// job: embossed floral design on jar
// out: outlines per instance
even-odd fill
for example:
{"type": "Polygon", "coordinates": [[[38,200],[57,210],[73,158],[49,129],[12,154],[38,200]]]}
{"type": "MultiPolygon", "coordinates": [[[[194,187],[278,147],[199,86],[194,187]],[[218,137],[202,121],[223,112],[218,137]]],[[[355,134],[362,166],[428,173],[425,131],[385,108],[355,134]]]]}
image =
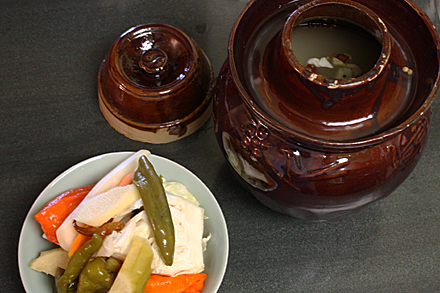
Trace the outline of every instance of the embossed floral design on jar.
{"type": "Polygon", "coordinates": [[[270,148],[270,144],[267,139],[269,135],[268,129],[260,124],[258,124],[253,120],[251,120],[251,123],[246,125],[247,126],[242,125],[242,129],[244,136],[241,142],[242,147],[249,153],[251,159],[255,161],[259,161],[263,156],[262,152],[270,148]]]}
{"type": "Polygon", "coordinates": [[[425,144],[428,137],[429,128],[429,124],[428,119],[424,116],[422,116],[421,119],[408,130],[399,136],[398,144],[396,145],[392,144],[388,146],[387,150],[393,154],[393,166],[397,169],[402,170],[411,165],[415,160],[417,156],[421,153],[423,145],[425,144]]]}

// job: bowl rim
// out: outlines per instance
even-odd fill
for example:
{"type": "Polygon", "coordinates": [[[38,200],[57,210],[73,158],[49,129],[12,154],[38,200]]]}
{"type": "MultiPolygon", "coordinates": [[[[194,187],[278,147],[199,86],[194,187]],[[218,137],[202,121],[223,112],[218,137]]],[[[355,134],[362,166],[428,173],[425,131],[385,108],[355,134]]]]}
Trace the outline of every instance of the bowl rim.
{"type": "MultiPolygon", "coordinates": [[[[23,241],[26,230],[31,229],[32,220],[35,213],[39,206],[44,206],[46,201],[42,203],[40,199],[46,192],[52,188],[70,173],[76,170],[82,172],[85,166],[96,161],[95,164],[101,162],[98,160],[106,159],[112,163],[116,163],[115,167],[122,161],[135,153],[131,151],[123,151],[119,152],[110,152],[90,157],[75,164],[58,175],[51,181],[46,186],[36,198],[32,205],[29,209],[22,225],[18,241],[17,251],[18,267],[22,284],[26,292],[37,292],[27,290],[31,287],[27,286],[26,279],[22,272],[27,269],[30,273],[40,274],[44,277],[43,273],[33,271],[26,266],[29,259],[25,259],[22,252],[26,252],[25,244],[23,241]],[[117,161],[118,158],[123,158],[117,161]]],[[[222,226],[220,230],[224,232],[219,235],[220,244],[224,244],[224,256],[219,263],[219,274],[216,281],[213,285],[213,291],[206,291],[206,293],[215,293],[221,285],[226,271],[229,255],[229,236],[225,218],[219,204],[211,191],[201,179],[185,167],[176,162],[164,157],[153,154],[148,155],[156,160],[170,164],[180,171],[184,171],[184,176],[188,181],[192,182],[192,186],[196,185],[204,190],[208,192],[209,197],[208,201],[214,206],[210,207],[215,211],[217,217],[220,217],[221,221],[216,222],[213,224],[222,226]]],[[[54,248],[56,244],[52,244],[41,237],[44,240],[43,245],[46,249],[54,248]]],[[[38,223],[34,220],[34,225],[39,227],[38,223]]],[[[113,170],[110,166],[108,171],[113,170]]],[[[100,172],[105,173],[102,169],[100,172]]],[[[32,243],[31,245],[36,245],[32,243]]]]}

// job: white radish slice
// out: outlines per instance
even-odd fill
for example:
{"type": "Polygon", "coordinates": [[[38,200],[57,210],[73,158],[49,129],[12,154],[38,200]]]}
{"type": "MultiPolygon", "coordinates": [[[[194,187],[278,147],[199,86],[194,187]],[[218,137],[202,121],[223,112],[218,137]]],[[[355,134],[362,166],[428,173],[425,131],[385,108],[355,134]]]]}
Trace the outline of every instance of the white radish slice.
{"type": "Polygon", "coordinates": [[[135,171],[138,165],[138,160],[142,155],[149,156],[151,153],[147,150],[140,150],[122,162],[111,171],[99,181],[89,193],[83,201],[66,219],[63,223],[58,229],[56,233],[59,244],[64,250],[69,251],[73,242],[78,234],[73,226],[73,220],[76,213],[83,203],[91,198],[112,188],[117,186],[125,175],[131,172],[135,171]]]}

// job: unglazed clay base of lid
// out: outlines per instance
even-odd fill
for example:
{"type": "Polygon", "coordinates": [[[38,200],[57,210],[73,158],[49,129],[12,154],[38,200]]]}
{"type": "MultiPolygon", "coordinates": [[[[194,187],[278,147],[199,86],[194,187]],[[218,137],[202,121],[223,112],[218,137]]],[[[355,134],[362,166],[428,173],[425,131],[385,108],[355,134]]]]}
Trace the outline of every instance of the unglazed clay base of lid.
{"type": "Polygon", "coordinates": [[[180,128],[180,123],[174,126],[170,125],[160,128],[141,129],[133,127],[117,118],[113,112],[109,111],[100,95],[99,100],[99,105],[102,113],[109,124],[116,130],[127,137],[131,139],[143,142],[159,144],[169,143],[184,138],[198,130],[210,117],[212,113],[212,99],[206,108],[196,120],[186,125],[184,129],[180,128]]]}
{"type": "Polygon", "coordinates": [[[100,109],[108,123],[119,132],[132,139],[145,142],[158,144],[172,142],[192,134],[206,122],[212,113],[212,94],[214,83],[213,70],[208,58],[189,36],[177,28],[163,24],[144,24],[129,29],[116,40],[101,65],[98,77],[98,93],[100,109]]]}

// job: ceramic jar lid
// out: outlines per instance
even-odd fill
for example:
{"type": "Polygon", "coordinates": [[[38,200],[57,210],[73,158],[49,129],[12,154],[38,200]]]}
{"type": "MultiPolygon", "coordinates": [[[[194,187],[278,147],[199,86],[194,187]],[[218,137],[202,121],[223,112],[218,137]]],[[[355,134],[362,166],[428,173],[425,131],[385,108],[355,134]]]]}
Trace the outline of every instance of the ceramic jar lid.
{"type": "Polygon", "coordinates": [[[116,40],[101,65],[98,78],[98,91],[100,108],[104,116],[111,126],[124,135],[135,140],[151,143],[168,143],[182,138],[192,133],[205,123],[212,113],[212,92],[214,80],[212,67],[206,55],[189,36],[177,28],[163,24],[144,24],[129,29],[116,40]]]}

